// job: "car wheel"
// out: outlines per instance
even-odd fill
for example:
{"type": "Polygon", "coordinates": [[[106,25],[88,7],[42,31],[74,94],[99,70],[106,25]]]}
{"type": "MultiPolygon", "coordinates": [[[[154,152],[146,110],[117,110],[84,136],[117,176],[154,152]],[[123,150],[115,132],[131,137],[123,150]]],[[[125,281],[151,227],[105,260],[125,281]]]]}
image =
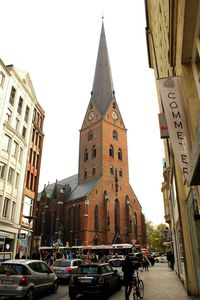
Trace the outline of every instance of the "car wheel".
{"type": "Polygon", "coordinates": [[[57,280],[53,283],[52,292],[55,293],[56,293],[58,289],[58,281],[57,280]]]}
{"type": "Polygon", "coordinates": [[[72,292],[69,293],[69,296],[70,300],[75,300],[77,295],[76,294],[76,293],[72,291],[72,292]]]}
{"type": "Polygon", "coordinates": [[[154,262],[159,263],[159,260],[157,259],[154,260],[156,261],[154,262]]]}
{"type": "Polygon", "coordinates": [[[25,300],[34,300],[34,292],[33,288],[30,288],[27,292],[26,297],[25,295],[25,300]]]}

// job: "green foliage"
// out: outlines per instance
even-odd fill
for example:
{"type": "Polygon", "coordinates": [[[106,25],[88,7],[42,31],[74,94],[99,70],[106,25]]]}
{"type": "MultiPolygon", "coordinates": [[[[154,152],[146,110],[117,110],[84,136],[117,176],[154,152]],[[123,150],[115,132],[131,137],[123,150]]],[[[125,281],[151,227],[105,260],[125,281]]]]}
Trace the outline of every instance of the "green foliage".
{"type": "Polygon", "coordinates": [[[156,252],[163,253],[167,251],[167,248],[164,244],[163,246],[163,242],[165,242],[164,234],[163,233],[167,226],[166,224],[153,225],[151,221],[146,221],[147,242],[147,244],[151,252],[156,252]]]}

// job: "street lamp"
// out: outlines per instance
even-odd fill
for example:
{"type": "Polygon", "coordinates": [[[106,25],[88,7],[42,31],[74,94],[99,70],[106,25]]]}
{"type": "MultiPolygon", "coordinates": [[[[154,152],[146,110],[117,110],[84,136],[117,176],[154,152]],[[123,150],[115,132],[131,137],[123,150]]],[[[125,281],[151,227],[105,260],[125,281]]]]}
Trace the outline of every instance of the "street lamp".
{"type": "Polygon", "coordinates": [[[31,221],[36,219],[38,217],[34,216],[26,216],[24,215],[22,216],[28,220],[28,235],[26,241],[26,260],[28,257],[28,250],[30,245],[29,244],[29,239],[30,231],[30,227],[31,221]]]}

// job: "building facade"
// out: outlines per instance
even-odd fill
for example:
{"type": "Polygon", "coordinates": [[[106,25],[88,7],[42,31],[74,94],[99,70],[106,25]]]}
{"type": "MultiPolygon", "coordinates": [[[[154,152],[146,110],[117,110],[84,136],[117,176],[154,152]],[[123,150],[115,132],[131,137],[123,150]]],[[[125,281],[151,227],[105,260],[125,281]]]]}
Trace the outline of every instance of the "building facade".
{"type": "Polygon", "coordinates": [[[200,207],[199,186],[200,182],[199,163],[200,145],[199,141],[200,133],[199,129],[200,107],[200,85],[199,81],[200,75],[200,5],[199,1],[191,1],[187,0],[183,1],[168,1],[146,0],[145,3],[147,28],[146,28],[149,63],[150,68],[154,69],[158,93],[158,100],[160,113],[159,115],[161,134],[165,147],[165,161],[163,167],[164,182],[162,183],[162,187],[165,210],[165,217],[166,221],[170,226],[171,232],[172,246],[175,256],[175,266],[177,274],[184,283],[189,295],[200,295],[200,207]]]}
{"type": "MultiPolygon", "coordinates": [[[[0,252],[10,252],[13,257],[20,249],[22,254],[26,254],[28,243],[28,227],[31,234],[32,228],[32,224],[28,226],[23,223],[23,215],[32,216],[33,212],[34,201],[37,193],[37,184],[35,181],[34,191],[30,196],[25,188],[28,167],[27,162],[31,147],[31,135],[34,128],[34,124],[33,117],[35,109],[40,109],[42,120],[44,117],[44,112],[37,101],[33,87],[28,73],[18,69],[12,65],[6,66],[0,59],[0,112],[1,110],[0,121],[1,134],[0,141],[0,229],[0,252]],[[29,210],[25,209],[28,196],[32,205],[29,210]]],[[[42,142],[41,140],[40,157],[38,157],[37,182],[39,178],[39,171],[42,148],[42,142]]],[[[43,141],[42,128],[40,132],[43,141]]]]}
{"type": "Polygon", "coordinates": [[[36,239],[41,235],[41,246],[47,245],[51,246],[56,243],[74,245],[110,244],[115,243],[135,243],[146,244],[146,238],[144,230],[144,226],[145,222],[141,206],[129,183],[128,162],[127,133],[116,99],[112,79],[103,22],[102,25],[95,72],[93,86],[90,99],[82,125],[80,132],[79,163],[78,174],[46,186],[40,195],[38,202],[37,212],[39,221],[36,227],[36,239]]]}

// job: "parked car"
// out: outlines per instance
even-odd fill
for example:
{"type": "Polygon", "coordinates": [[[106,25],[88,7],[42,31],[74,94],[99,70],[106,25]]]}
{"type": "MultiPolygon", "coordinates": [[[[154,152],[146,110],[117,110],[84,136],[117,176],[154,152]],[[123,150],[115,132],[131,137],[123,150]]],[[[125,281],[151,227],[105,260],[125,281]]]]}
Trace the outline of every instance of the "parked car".
{"type": "Polygon", "coordinates": [[[0,264],[0,296],[6,296],[22,298],[26,297],[27,300],[33,300],[36,293],[45,291],[46,290],[54,292],[57,292],[58,286],[57,276],[54,272],[45,262],[38,260],[14,259],[16,260],[8,260],[0,264]]]}
{"type": "Polygon", "coordinates": [[[125,259],[123,258],[113,258],[108,261],[108,262],[111,266],[114,269],[112,270],[117,270],[121,280],[123,283],[124,274],[122,270],[122,266],[124,262],[125,259]]]}
{"type": "Polygon", "coordinates": [[[167,263],[168,262],[167,258],[167,254],[162,254],[161,256],[155,257],[155,262],[158,263],[167,263]]]}
{"type": "Polygon", "coordinates": [[[56,259],[58,260],[54,261],[51,267],[56,274],[59,280],[69,280],[69,279],[71,275],[74,270],[75,269],[80,265],[85,264],[85,261],[81,259],[56,259]]]}
{"type": "Polygon", "coordinates": [[[99,295],[101,300],[108,299],[108,296],[115,291],[121,289],[121,282],[120,277],[117,271],[112,268],[108,263],[92,263],[90,264],[80,265],[71,276],[69,284],[69,296],[71,300],[76,299],[77,295],[84,295],[95,294],[99,295]]]}

